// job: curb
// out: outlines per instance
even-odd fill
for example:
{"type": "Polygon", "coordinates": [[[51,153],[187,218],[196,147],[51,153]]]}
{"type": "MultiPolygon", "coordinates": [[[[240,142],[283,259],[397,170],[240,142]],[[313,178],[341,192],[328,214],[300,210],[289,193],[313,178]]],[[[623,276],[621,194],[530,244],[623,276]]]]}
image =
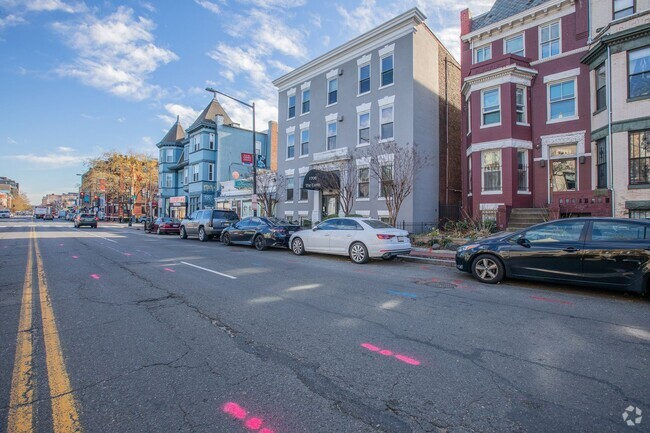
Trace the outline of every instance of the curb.
{"type": "Polygon", "coordinates": [[[432,258],[414,256],[406,255],[399,255],[398,257],[403,260],[412,262],[423,263],[423,262],[434,265],[449,267],[455,268],[456,266],[455,261],[453,260],[438,259],[432,258]]]}

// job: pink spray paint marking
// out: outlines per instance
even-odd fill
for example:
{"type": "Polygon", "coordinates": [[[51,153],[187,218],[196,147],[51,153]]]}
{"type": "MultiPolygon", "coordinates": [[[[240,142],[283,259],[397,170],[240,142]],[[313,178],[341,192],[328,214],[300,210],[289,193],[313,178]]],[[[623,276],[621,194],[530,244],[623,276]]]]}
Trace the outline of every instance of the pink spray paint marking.
{"type": "Polygon", "coordinates": [[[59,246],[64,246],[64,244],[62,243],[60,243],[59,246]]]}
{"type": "Polygon", "coordinates": [[[170,268],[164,268],[165,271],[174,273],[176,271],[170,268]]]}
{"type": "Polygon", "coordinates": [[[530,298],[535,300],[553,303],[568,305],[573,305],[574,303],[569,301],[565,301],[548,298],[536,296],[530,296],[530,298]]]}
{"type": "Polygon", "coordinates": [[[252,416],[247,418],[248,412],[242,407],[238,404],[233,402],[227,402],[223,407],[223,411],[231,416],[235,419],[244,421],[243,424],[247,429],[252,430],[259,430],[259,433],[274,433],[274,431],[266,427],[262,428],[264,424],[264,422],[261,418],[252,416]]]}
{"type": "Polygon", "coordinates": [[[122,253],[126,256],[130,256],[133,254],[129,253],[122,253]]]}
{"type": "Polygon", "coordinates": [[[79,257],[80,256],[73,255],[72,258],[74,259],[78,259],[79,257]]]}
{"type": "Polygon", "coordinates": [[[91,276],[90,274],[91,278],[96,279],[94,280],[98,280],[100,279],[99,275],[95,274],[91,274],[91,276]]]}
{"type": "Polygon", "coordinates": [[[421,364],[421,362],[417,360],[407,356],[400,354],[395,354],[392,350],[382,349],[370,343],[362,343],[360,346],[370,351],[378,353],[385,356],[391,356],[400,361],[410,365],[417,366],[421,364]]]}

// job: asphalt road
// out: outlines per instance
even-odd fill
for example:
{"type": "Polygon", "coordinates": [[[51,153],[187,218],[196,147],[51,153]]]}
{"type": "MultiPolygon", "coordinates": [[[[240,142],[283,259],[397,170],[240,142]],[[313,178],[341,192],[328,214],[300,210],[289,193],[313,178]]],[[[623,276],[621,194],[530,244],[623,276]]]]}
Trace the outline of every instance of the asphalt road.
{"type": "Polygon", "coordinates": [[[71,223],[13,219],[0,225],[0,432],[27,426],[27,431],[150,432],[360,433],[365,432],[615,432],[650,431],[650,302],[640,297],[581,288],[541,285],[512,281],[495,286],[482,285],[455,269],[420,263],[375,261],[355,266],[348,259],[317,255],[295,256],[287,250],[257,251],[249,247],[225,247],[219,243],[145,234],[140,230],[100,224],[100,229],[74,229],[71,223]],[[629,428],[621,415],[630,405],[645,412],[640,424],[629,428]]]}

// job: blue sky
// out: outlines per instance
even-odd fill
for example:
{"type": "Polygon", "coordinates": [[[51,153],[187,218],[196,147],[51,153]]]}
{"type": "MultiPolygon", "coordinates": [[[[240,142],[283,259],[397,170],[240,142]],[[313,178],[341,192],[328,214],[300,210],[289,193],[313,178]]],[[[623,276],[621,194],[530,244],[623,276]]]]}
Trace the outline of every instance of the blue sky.
{"type": "MultiPolygon", "coordinates": [[[[427,24],[453,53],[458,55],[459,11],[468,6],[474,15],[488,10],[494,0],[417,0],[410,2],[396,2],[388,0],[321,1],[305,0],[136,0],[127,1],[52,0],[0,0],[0,144],[0,174],[17,180],[34,204],[45,194],[75,191],[85,160],[109,150],[155,153],[155,146],[179,115],[186,128],[212,97],[203,88],[210,86],[246,100],[256,102],[260,129],[277,117],[277,95],[272,80],[408,9],[416,5],[428,16],[427,24]]],[[[220,99],[233,120],[250,128],[251,116],[245,107],[220,99]]]]}

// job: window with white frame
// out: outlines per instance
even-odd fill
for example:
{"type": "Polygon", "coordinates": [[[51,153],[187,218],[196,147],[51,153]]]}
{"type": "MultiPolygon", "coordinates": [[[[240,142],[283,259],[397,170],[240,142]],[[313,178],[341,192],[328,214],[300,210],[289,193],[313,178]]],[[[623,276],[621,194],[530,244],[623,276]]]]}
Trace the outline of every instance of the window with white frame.
{"type": "Polygon", "coordinates": [[[214,165],[213,163],[209,163],[208,166],[208,181],[214,181],[214,165]]]}
{"type": "Polygon", "coordinates": [[[393,189],[393,167],[392,162],[384,162],[381,166],[380,189],[380,197],[386,197],[392,194],[393,189]]]}
{"type": "Polygon", "coordinates": [[[302,100],[301,104],[302,104],[301,114],[305,114],[310,112],[310,89],[306,89],[302,91],[302,100]]]}
{"type": "Polygon", "coordinates": [[[524,149],[519,149],[517,152],[518,176],[518,192],[528,192],[529,188],[528,161],[528,150],[524,149]]]}
{"type": "Polygon", "coordinates": [[[560,54],[561,50],[560,21],[543,26],[540,27],[540,58],[543,59],[560,54]]]}
{"type": "Polygon", "coordinates": [[[575,79],[570,79],[570,80],[548,84],[548,119],[550,120],[571,119],[575,117],[577,112],[576,101],[577,103],[575,88],[575,79]]]}
{"type": "Polygon", "coordinates": [[[489,44],[474,49],[474,63],[478,63],[487,60],[491,59],[491,45],[489,44]]]}
{"type": "Polygon", "coordinates": [[[380,108],[380,140],[392,140],[394,137],[394,105],[388,105],[380,108]]]}
{"type": "Polygon", "coordinates": [[[288,97],[288,114],[287,118],[290,119],[295,117],[296,113],[296,96],[295,94],[288,97]]]}
{"type": "Polygon", "coordinates": [[[337,145],[337,121],[335,120],[327,123],[327,141],[326,150],[331,150],[336,149],[337,145]]]}
{"type": "Polygon", "coordinates": [[[394,83],[394,78],[394,58],[392,53],[385,56],[380,59],[381,69],[381,87],[387,86],[394,83]]]}
{"type": "Polygon", "coordinates": [[[287,135],[287,159],[293,159],[295,155],[295,133],[291,133],[287,135]]]}
{"type": "Polygon", "coordinates": [[[304,175],[299,177],[299,184],[300,194],[299,201],[307,201],[308,199],[308,190],[303,188],[305,176],[304,175]]]}
{"type": "Polygon", "coordinates": [[[482,188],[482,192],[500,192],[502,187],[501,176],[501,149],[491,150],[482,151],[481,154],[482,188]]]}
{"type": "Polygon", "coordinates": [[[358,145],[364,145],[370,143],[370,112],[364,112],[358,114],[358,145]]]}
{"type": "Polygon", "coordinates": [[[337,99],[338,93],[338,79],[336,78],[332,78],[328,80],[327,81],[327,105],[332,105],[336,103],[337,103],[338,97],[337,99]]]}
{"type": "Polygon", "coordinates": [[[516,88],[516,121],[519,124],[527,124],[527,108],[526,104],[527,100],[526,95],[526,88],[518,86],[516,88]]]}
{"type": "Polygon", "coordinates": [[[173,186],[173,178],[172,174],[166,174],[165,177],[165,187],[170,188],[173,186]]]}
{"type": "Polygon", "coordinates": [[[467,124],[468,134],[471,133],[472,129],[471,116],[471,99],[468,99],[467,102],[467,124]]]}
{"type": "Polygon", "coordinates": [[[358,167],[357,184],[357,198],[369,198],[369,167],[358,167]]]}
{"type": "Polygon", "coordinates": [[[495,89],[483,90],[481,94],[482,110],[482,126],[497,125],[501,123],[500,110],[500,88],[493,88],[495,89]]]}
{"type": "Polygon", "coordinates": [[[613,19],[615,20],[627,16],[631,15],[635,13],[635,0],[613,0],[613,19]]]}
{"type": "Polygon", "coordinates": [[[607,65],[603,64],[595,70],[596,97],[596,111],[598,111],[605,108],[607,103],[606,84],[606,66],[607,65]]]}
{"type": "Polygon", "coordinates": [[[524,43],[524,33],[517,35],[510,38],[505,39],[505,53],[516,54],[514,55],[525,56],[524,43]]]}
{"type": "Polygon", "coordinates": [[[287,177],[286,184],[286,201],[293,201],[294,199],[294,177],[287,177]]]}
{"type": "Polygon", "coordinates": [[[188,167],[185,167],[183,173],[183,181],[184,185],[187,185],[189,182],[189,171],[188,167]]]}
{"type": "Polygon", "coordinates": [[[358,71],[359,79],[358,94],[361,95],[370,92],[370,76],[371,72],[369,63],[359,66],[359,73],[358,71]]]}
{"type": "Polygon", "coordinates": [[[214,150],[215,148],[215,135],[214,133],[210,133],[209,136],[209,148],[210,150],[214,150]]]}
{"type": "Polygon", "coordinates": [[[628,98],[634,98],[646,97],[650,96],[650,46],[642,48],[628,51],[628,98]]]}
{"type": "Polygon", "coordinates": [[[200,165],[196,164],[192,166],[193,173],[192,176],[193,181],[195,182],[199,181],[199,166],[200,165]]]}
{"type": "Polygon", "coordinates": [[[304,129],[300,131],[300,156],[304,156],[309,154],[309,129],[304,129]]]}
{"type": "Polygon", "coordinates": [[[200,148],[200,134],[198,134],[193,137],[194,145],[194,151],[198,151],[200,148]]]}
{"type": "Polygon", "coordinates": [[[168,164],[169,163],[173,162],[173,153],[174,153],[173,149],[166,149],[166,156],[165,160],[168,164]]]}

